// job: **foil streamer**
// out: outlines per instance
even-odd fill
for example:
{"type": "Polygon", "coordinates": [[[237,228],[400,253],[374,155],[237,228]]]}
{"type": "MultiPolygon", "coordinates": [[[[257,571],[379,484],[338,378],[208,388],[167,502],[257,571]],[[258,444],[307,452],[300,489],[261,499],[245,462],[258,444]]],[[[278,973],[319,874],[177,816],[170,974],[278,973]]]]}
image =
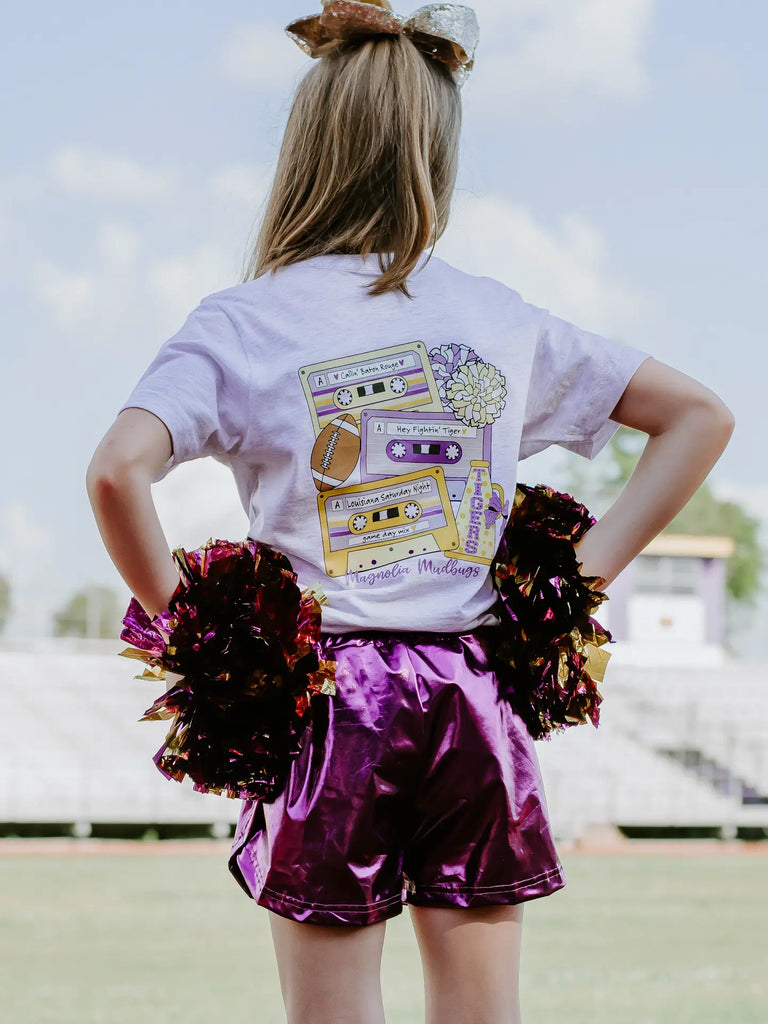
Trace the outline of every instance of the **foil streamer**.
{"type": "Polygon", "coordinates": [[[494,640],[499,694],[523,717],[534,739],[550,738],[552,733],[589,721],[597,728],[602,697],[597,688],[610,655],[600,648],[613,638],[591,615],[608,596],[597,588],[606,583],[602,577],[582,577],[574,546],[595,522],[586,508],[570,496],[543,485],[532,487],[519,484],[492,570],[499,597],[500,628],[490,631],[494,640]]]}
{"type": "Polygon", "coordinates": [[[178,547],[173,553],[181,579],[166,609],[152,620],[134,597],[124,617],[121,638],[133,645],[120,654],[145,662],[144,678],[165,680],[167,671],[181,676],[146,711],[141,720],[173,719],[164,743],[153,759],[165,777],[181,781],[188,775],[197,791],[223,794],[232,798],[274,800],[284,787],[315,694],[335,694],[335,663],[323,656],[319,645],[321,616],[319,595],[312,591],[300,592],[287,557],[264,545],[251,540],[241,543],[210,539],[203,547],[190,551],[178,547]]]}

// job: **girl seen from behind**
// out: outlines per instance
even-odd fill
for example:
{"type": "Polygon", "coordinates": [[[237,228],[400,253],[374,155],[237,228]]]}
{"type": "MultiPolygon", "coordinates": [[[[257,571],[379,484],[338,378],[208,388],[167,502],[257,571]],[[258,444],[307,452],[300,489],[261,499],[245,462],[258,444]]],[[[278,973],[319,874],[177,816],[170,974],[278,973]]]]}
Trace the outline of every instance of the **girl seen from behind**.
{"type": "Polygon", "coordinates": [[[519,1023],[518,970],[523,905],[566,884],[552,837],[532,736],[510,703],[498,700],[492,646],[498,599],[490,570],[515,496],[519,461],[554,444],[592,460],[622,423],[646,433],[649,441],[618,501],[576,544],[582,574],[609,584],[691,497],[721,454],[734,427],[731,412],[710,389],[639,349],[610,341],[559,318],[494,279],[472,277],[431,254],[447,225],[458,165],[461,86],[471,71],[478,32],[474,13],[467,7],[433,4],[406,20],[384,3],[329,0],[322,14],[290,24],[289,33],[316,60],[297,88],[257,245],[242,282],[206,296],[156,354],[95,451],[86,483],[105,546],[133,594],[151,617],[166,610],[180,579],[153,505],[150,487],[180,463],[210,455],[231,468],[249,522],[248,537],[285,553],[302,587],[322,587],[322,650],[335,664],[336,694],[315,698],[302,744],[276,800],[244,799],[228,866],[244,892],[268,911],[289,1024],[379,1024],[384,1020],[379,973],[386,921],[409,907],[421,951],[428,1024],[519,1023]]]}

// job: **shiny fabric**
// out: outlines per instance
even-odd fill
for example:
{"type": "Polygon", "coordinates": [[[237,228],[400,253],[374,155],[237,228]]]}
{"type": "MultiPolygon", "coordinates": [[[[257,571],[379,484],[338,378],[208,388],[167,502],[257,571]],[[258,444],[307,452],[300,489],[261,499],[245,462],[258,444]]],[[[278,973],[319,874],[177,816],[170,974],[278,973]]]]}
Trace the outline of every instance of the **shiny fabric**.
{"type": "Polygon", "coordinates": [[[287,34],[312,58],[325,56],[333,45],[348,40],[372,38],[379,36],[395,36],[405,33],[417,48],[429,56],[447,65],[458,85],[463,85],[474,65],[474,55],[479,39],[479,28],[475,12],[467,6],[443,3],[426,5],[418,10],[408,19],[394,13],[388,0],[323,0],[323,10],[321,14],[295,20],[286,27],[287,34]]]}
{"type": "Polygon", "coordinates": [[[565,880],[551,834],[542,782],[532,739],[522,719],[499,696],[482,634],[372,633],[325,635],[321,642],[327,656],[337,658],[336,694],[313,697],[313,717],[304,734],[285,789],[275,802],[243,800],[229,861],[230,871],[248,895],[280,916],[317,924],[366,925],[400,914],[404,903],[448,907],[513,904],[543,896],[564,887],[565,880]]]}

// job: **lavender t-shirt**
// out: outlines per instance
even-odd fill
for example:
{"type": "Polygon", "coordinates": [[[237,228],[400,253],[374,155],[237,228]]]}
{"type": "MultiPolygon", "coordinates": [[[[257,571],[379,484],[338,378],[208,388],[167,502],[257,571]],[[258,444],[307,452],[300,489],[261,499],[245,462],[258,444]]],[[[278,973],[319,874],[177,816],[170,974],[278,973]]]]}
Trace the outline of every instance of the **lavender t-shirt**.
{"type": "Polygon", "coordinates": [[[517,292],[492,279],[469,276],[439,259],[423,257],[409,284],[413,299],[396,292],[371,298],[363,287],[379,274],[377,259],[326,254],[205,297],[176,334],[163,344],[121,408],[140,407],[160,417],[171,435],[174,453],[155,479],[160,481],[177,464],[208,455],[230,466],[249,522],[248,535],[287,554],[302,587],[320,583],[329,601],[323,608],[323,629],[331,633],[362,629],[462,631],[493,622],[494,591],[488,571],[515,491],[518,461],[555,443],[591,460],[619,427],[609,417],[634,372],[650,354],[580,329],[523,300],[517,292]]]}

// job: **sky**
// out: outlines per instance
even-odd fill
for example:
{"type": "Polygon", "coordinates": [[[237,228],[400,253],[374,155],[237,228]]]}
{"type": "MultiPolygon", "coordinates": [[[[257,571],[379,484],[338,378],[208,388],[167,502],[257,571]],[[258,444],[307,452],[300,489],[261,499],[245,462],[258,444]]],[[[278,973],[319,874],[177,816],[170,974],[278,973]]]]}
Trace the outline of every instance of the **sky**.
{"type": "MultiPolygon", "coordinates": [[[[275,164],[293,89],[311,62],[282,32],[286,21],[310,13],[314,5],[233,0],[227,5],[134,2],[130,7],[72,0],[65,6],[45,1],[6,8],[1,52],[0,288],[3,310],[0,417],[4,440],[0,481],[0,569],[12,582],[14,609],[4,635],[21,638],[49,633],[53,611],[88,583],[115,586],[127,605],[128,593],[102,545],[85,490],[85,472],[94,450],[160,345],[177,330],[202,297],[239,282],[275,164]]],[[[499,278],[533,303],[590,330],[633,344],[711,387],[734,412],[737,429],[709,479],[717,495],[739,501],[768,528],[768,465],[764,453],[768,380],[763,311],[768,223],[765,116],[768,76],[763,43],[768,33],[768,7],[754,2],[728,5],[701,0],[480,0],[475,6],[482,31],[474,70],[463,90],[464,122],[460,168],[451,224],[436,253],[465,271],[499,278]]],[[[177,468],[152,490],[170,546],[198,546],[211,536],[244,539],[248,527],[227,469],[208,459],[177,468]]],[[[576,456],[556,448],[520,464],[521,481],[560,483],[576,456]]],[[[765,615],[757,615],[750,635],[768,639],[765,615]]]]}

